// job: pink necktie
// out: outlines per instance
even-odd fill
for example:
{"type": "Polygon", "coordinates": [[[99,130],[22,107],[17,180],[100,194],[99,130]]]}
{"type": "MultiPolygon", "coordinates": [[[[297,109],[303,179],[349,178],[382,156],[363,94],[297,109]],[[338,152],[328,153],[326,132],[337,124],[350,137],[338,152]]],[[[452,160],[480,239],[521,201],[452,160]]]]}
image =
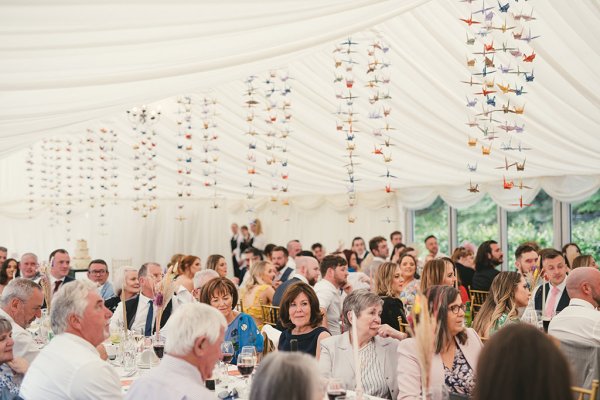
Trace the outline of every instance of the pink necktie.
{"type": "Polygon", "coordinates": [[[558,300],[558,295],[559,291],[558,287],[554,286],[553,286],[549,295],[548,298],[546,305],[546,316],[548,317],[552,317],[556,314],[555,313],[556,304],[558,300]]]}

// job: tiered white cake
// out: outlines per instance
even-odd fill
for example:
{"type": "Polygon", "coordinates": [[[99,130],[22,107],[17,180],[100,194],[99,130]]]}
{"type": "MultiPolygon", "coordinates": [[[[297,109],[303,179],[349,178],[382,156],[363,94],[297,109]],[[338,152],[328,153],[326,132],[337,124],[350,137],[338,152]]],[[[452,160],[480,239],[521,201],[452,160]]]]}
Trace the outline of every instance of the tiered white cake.
{"type": "Polygon", "coordinates": [[[91,261],[91,259],[89,255],[89,251],[86,240],[81,239],[77,241],[77,245],[74,256],[72,259],[72,264],[75,269],[86,269],[91,261]]]}

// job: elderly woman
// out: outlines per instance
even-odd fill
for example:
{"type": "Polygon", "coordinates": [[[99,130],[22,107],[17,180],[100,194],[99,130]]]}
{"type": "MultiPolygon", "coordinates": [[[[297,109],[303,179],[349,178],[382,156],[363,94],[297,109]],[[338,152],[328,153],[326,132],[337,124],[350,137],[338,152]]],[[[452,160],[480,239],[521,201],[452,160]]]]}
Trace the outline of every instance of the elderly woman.
{"type": "Polygon", "coordinates": [[[114,312],[121,301],[122,295],[124,291],[125,300],[128,300],[138,294],[140,290],[140,283],[138,279],[138,269],[131,266],[124,266],[122,272],[115,275],[114,285],[116,296],[108,299],[105,302],[105,306],[112,312],[114,312]]]}
{"type": "Polygon", "coordinates": [[[282,325],[286,330],[282,332],[278,345],[278,350],[291,351],[291,340],[297,340],[297,350],[303,352],[310,354],[318,358],[320,354],[320,344],[322,340],[331,336],[328,330],[324,327],[320,326],[323,320],[323,316],[319,307],[319,301],[313,288],[309,285],[301,281],[291,285],[286,290],[280,304],[280,317],[282,325]]]}
{"type": "Polygon", "coordinates": [[[394,263],[388,262],[384,262],[378,268],[375,277],[375,292],[383,301],[382,307],[381,322],[388,325],[400,332],[400,327],[398,318],[400,317],[405,324],[406,318],[403,303],[400,298],[403,283],[400,266],[394,263]]]}
{"type": "Polygon", "coordinates": [[[253,380],[249,400],[278,400],[282,399],[291,400],[319,400],[323,399],[324,393],[320,378],[317,371],[318,367],[315,359],[305,354],[298,353],[277,352],[269,354],[262,362],[253,380]],[[298,388],[298,390],[291,390],[291,388],[298,388]]]}
{"type": "MultiPolygon", "coordinates": [[[[427,293],[427,300],[430,311],[437,320],[437,328],[434,339],[434,354],[431,362],[430,373],[430,387],[433,391],[440,390],[443,384],[451,392],[469,396],[474,387],[478,356],[482,347],[482,343],[479,337],[473,329],[464,327],[465,306],[462,301],[458,290],[451,286],[431,286],[427,293]]],[[[399,400],[420,398],[422,390],[422,379],[416,339],[408,339],[401,342],[398,348],[398,382],[402,382],[399,388],[399,400]]]]}
{"type": "Polygon", "coordinates": [[[238,312],[234,309],[237,304],[238,298],[237,290],[233,282],[226,278],[220,277],[209,280],[202,288],[200,295],[200,301],[213,307],[222,313],[225,318],[228,325],[224,340],[232,342],[234,347],[234,355],[231,363],[236,364],[238,354],[244,346],[255,346],[257,352],[262,352],[264,339],[257,327],[252,317],[247,314],[238,312]]]}
{"type": "Polygon", "coordinates": [[[526,307],[530,298],[530,291],[524,277],[519,272],[501,272],[494,278],[488,295],[484,303],[478,313],[473,323],[473,327],[480,337],[489,337],[505,325],[519,320],[518,307],[526,307]]]}
{"type": "MultiPolygon", "coordinates": [[[[0,317],[0,400],[11,400],[17,398],[19,390],[19,386],[14,382],[14,372],[7,363],[11,362],[13,359],[13,348],[14,342],[12,338],[12,327],[10,322],[4,317],[0,317]]],[[[16,371],[22,373],[26,371],[16,371]]]]}
{"type": "Polygon", "coordinates": [[[272,285],[274,279],[277,273],[275,268],[271,262],[267,261],[261,261],[254,264],[250,269],[250,274],[240,292],[244,311],[253,317],[260,329],[262,328],[263,322],[262,305],[268,305],[272,304],[274,292],[272,285]]]}
{"type": "Polygon", "coordinates": [[[375,294],[361,288],[350,293],[344,301],[342,309],[342,318],[347,331],[340,335],[336,335],[326,339],[321,344],[321,352],[319,360],[319,368],[321,375],[326,378],[337,378],[343,381],[348,388],[353,390],[356,386],[355,375],[355,364],[352,343],[352,324],[356,326],[361,372],[361,381],[365,394],[390,399],[397,399],[398,385],[396,378],[396,368],[398,364],[398,359],[395,353],[398,343],[397,339],[402,339],[406,336],[386,325],[381,325],[382,300],[375,294]],[[356,322],[352,317],[352,310],[356,316],[356,322]]]}
{"type": "Polygon", "coordinates": [[[13,258],[7,258],[3,263],[0,270],[0,295],[8,283],[14,278],[15,274],[18,269],[18,262],[13,258]]]}

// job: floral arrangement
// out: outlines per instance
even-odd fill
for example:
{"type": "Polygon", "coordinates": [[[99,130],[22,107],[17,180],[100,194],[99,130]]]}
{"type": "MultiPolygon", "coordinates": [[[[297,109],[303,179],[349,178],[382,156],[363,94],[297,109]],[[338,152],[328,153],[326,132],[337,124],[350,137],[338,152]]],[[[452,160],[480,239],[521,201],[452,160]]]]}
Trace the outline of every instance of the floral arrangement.
{"type": "Polygon", "coordinates": [[[409,327],[411,334],[415,339],[417,348],[417,357],[419,362],[421,373],[422,396],[425,400],[429,391],[430,383],[430,375],[432,360],[435,350],[435,341],[437,326],[435,316],[431,315],[428,306],[427,298],[419,291],[416,295],[414,305],[409,320],[409,327]]]}
{"type": "MultiPolygon", "coordinates": [[[[42,287],[42,291],[43,293],[47,311],[48,315],[50,314],[51,306],[52,295],[52,291],[50,275],[50,267],[44,263],[39,269],[41,274],[41,278],[39,282],[42,287]]],[[[53,257],[50,261],[51,266],[53,262],[53,257]]]]}
{"type": "Polygon", "coordinates": [[[160,333],[160,325],[165,307],[168,305],[174,293],[175,287],[173,280],[173,267],[169,267],[165,275],[161,281],[155,287],[155,291],[154,295],[153,302],[156,307],[156,320],[155,325],[157,338],[160,333]]]}

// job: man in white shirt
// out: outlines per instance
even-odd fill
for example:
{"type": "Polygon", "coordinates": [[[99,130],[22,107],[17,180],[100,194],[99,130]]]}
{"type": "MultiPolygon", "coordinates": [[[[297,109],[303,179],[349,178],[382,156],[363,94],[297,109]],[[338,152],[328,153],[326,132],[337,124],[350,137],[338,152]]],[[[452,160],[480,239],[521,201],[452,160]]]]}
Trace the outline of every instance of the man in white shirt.
{"type": "MultiPolygon", "coordinates": [[[[153,301],[154,300],[155,286],[161,282],[163,275],[161,266],[156,263],[145,263],[139,270],[138,276],[140,284],[140,294],[127,300],[125,304],[128,322],[127,323],[128,329],[137,332],[143,330],[145,336],[150,336],[155,330],[155,323],[157,312],[157,308],[153,301]]],[[[117,329],[123,326],[123,304],[121,301],[116,309],[110,323],[112,329],[117,329]]],[[[173,301],[171,301],[165,306],[161,321],[161,329],[166,324],[172,311],[173,301]]]]}
{"type": "Polygon", "coordinates": [[[60,288],[53,298],[51,310],[52,330],[56,335],[34,360],[26,374],[18,394],[25,400],[100,399],[112,400],[121,398],[121,387],[118,375],[108,363],[101,360],[96,348],[109,336],[109,321],[111,313],[104,305],[95,285],[88,281],[75,281],[60,288]]]}
{"type": "Polygon", "coordinates": [[[87,275],[90,280],[98,285],[98,289],[101,296],[105,301],[115,296],[114,289],[112,283],[108,281],[109,275],[107,263],[101,259],[95,259],[97,260],[92,260],[88,266],[88,270],[87,275]]]}
{"type": "Polygon", "coordinates": [[[159,365],[135,381],[125,399],[163,400],[169,399],[204,400],[216,398],[214,394],[205,387],[204,381],[211,377],[215,365],[222,355],[220,346],[223,341],[227,323],[222,314],[214,308],[205,304],[197,303],[188,303],[179,307],[172,317],[172,324],[178,328],[173,330],[167,338],[165,346],[165,354],[159,365]]]}
{"type": "Polygon", "coordinates": [[[548,333],[561,341],[572,342],[593,346],[600,346],[600,313],[597,309],[600,305],[600,271],[594,268],[588,267],[581,267],[573,270],[569,275],[566,285],[566,289],[571,300],[568,306],[551,320],[548,333]]]}
{"type": "Polygon", "coordinates": [[[296,266],[295,260],[297,255],[301,252],[302,252],[302,245],[300,241],[298,240],[292,240],[287,243],[288,257],[289,255],[289,257],[287,265],[295,270],[296,266]]]}
{"type": "Polygon", "coordinates": [[[35,279],[39,277],[38,272],[38,259],[36,255],[32,253],[26,253],[22,255],[19,265],[20,277],[30,279],[35,279]]]}
{"type": "Polygon", "coordinates": [[[41,318],[41,309],[43,301],[43,294],[41,286],[31,280],[24,278],[15,278],[8,283],[3,292],[0,301],[0,315],[6,318],[12,324],[12,337],[14,341],[13,352],[15,357],[19,357],[23,358],[30,364],[39,353],[39,347],[34,341],[31,334],[25,329],[37,318],[41,318]]]}
{"type": "Polygon", "coordinates": [[[376,236],[369,241],[369,248],[373,257],[369,265],[363,265],[363,271],[370,279],[374,279],[378,268],[381,264],[385,262],[389,255],[389,249],[387,244],[387,240],[382,236],[376,236]]]}
{"type": "Polygon", "coordinates": [[[342,289],[350,290],[347,283],[348,274],[346,258],[335,255],[327,255],[323,260],[320,267],[322,278],[314,287],[319,303],[320,308],[324,314],[323,326],[327,327],[332,335],[336,335],[341,333],[340,320],[341,322],[342,298],[342,289]]]}
{"type": "Polygon", "coordinates": [[[439,246],[437,238],[433,235],[429,235],[424,241],[426,248],[429,252],[429,253],[425,258],[426,261],[432,260],[438,258],[446,257],[448,256],[443,253],[439,252],[439,246]]]}

